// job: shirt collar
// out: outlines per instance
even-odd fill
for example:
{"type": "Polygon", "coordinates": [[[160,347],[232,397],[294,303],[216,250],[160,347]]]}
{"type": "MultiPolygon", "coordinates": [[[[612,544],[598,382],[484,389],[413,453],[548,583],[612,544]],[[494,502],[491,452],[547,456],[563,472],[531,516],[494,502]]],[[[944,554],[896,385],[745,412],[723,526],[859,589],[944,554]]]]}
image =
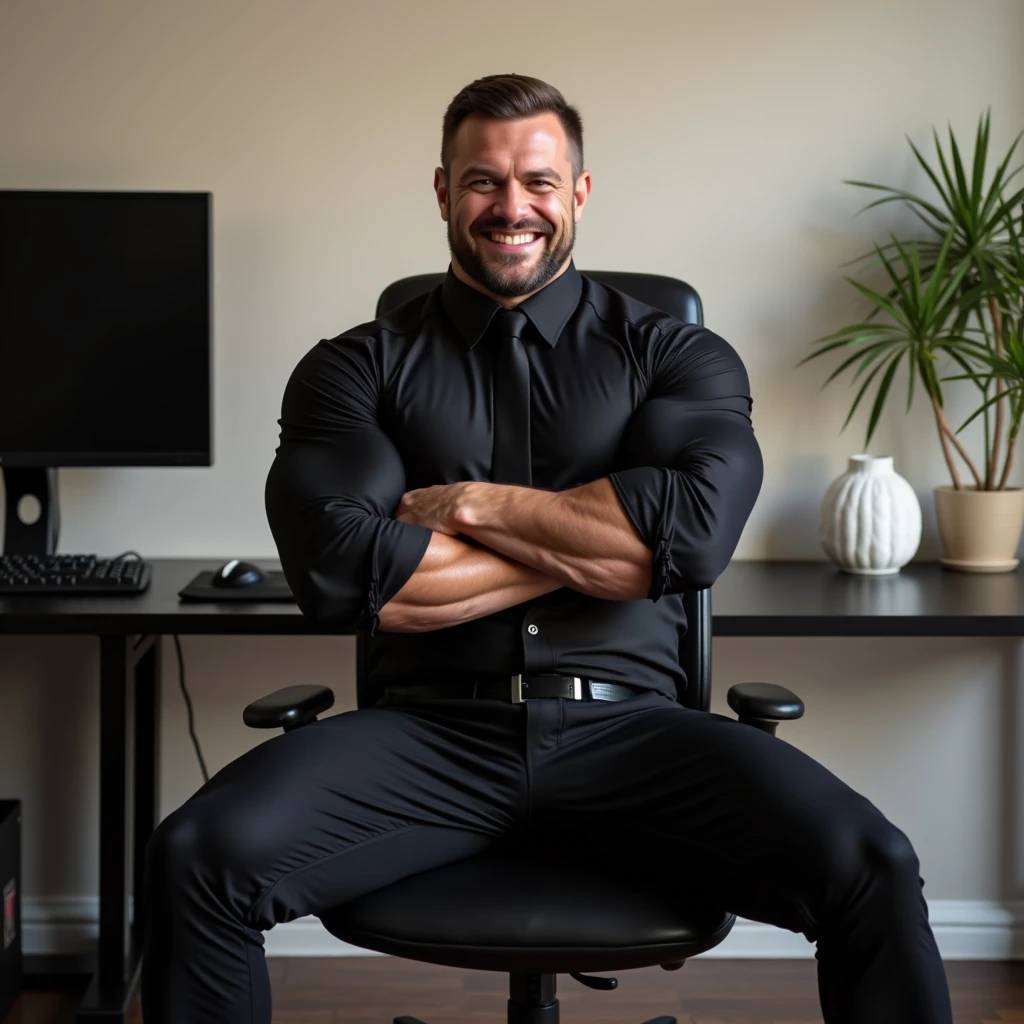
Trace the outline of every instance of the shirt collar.
{"type": "MultiPolygon", "coordinates": [[[[561,275],[516,307],[524,311],[540,335],[551,347],[555,346],[562,331],[578,304],[582,289],[582,279],[572,260],[570,265],[561,275]]],[[[442,302],[444,309],[468,348],[473,348],[484,334],[494,313],[501,307],[498,303],[458,279],[449,266],[442,288],[442,302]]]]}

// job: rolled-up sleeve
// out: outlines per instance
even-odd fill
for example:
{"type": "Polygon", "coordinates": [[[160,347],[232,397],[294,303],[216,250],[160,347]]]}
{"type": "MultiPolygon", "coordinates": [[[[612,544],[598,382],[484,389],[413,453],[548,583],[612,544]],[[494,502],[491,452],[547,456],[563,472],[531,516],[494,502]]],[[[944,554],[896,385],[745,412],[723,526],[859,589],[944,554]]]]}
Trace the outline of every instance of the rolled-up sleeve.
{"type": "Polygon", "coordinates": [[[284,574],[303,613],[318,620],[374,633],[379,625],[379,612],[415,572],[429,544],[432,532],[427,527],[395,521],[391,517],[406,487],[405,469],[396,447],[380,426],[378,411],[381,382],[370,339],[342,337],[319,343],[301,360],[288,381],[283,398],[279,445],[266,482],[265,499],[268,521],[279,552],[284,574]]]}
{"type": "Polygon", "coordinates": [[[649,393],[630,421],[623,443],[623,468],[608,475],[625,511],[652,554],[652,580],[649,599],[709,587],[728,565],[758,496],[763,478],[763,461],[751,422],[752,400],[745,366],[727,341],[702,327],[686,326],[661,336],[653,357],[649,393]]]}

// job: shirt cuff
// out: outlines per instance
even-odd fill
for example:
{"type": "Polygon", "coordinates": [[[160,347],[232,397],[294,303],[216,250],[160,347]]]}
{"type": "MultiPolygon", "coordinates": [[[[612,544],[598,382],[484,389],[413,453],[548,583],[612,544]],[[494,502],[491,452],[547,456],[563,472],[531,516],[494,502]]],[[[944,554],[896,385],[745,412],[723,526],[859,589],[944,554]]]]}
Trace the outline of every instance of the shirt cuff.
{"type": "Polygon", "coordinates": [[[644,543],[652,552],[652,570],[651,585],[648,596],[653,602],[664,596],[669,584],[672,564],[671,552],[673,513],[671,507],[671,470],[661,467],[636,467],[609,474],[609,478],[625,511],[644,543]]]}
{"type": "Polygon", "coordinates": [[[380,516],[372,545],[369,560],[369,576],[363,608],[356,627],[373,637],[379,627],[379,612],[402,588],[414,573],[430,543],[432,532],[429,528],[416,524],[405,523],[380,516]]]}

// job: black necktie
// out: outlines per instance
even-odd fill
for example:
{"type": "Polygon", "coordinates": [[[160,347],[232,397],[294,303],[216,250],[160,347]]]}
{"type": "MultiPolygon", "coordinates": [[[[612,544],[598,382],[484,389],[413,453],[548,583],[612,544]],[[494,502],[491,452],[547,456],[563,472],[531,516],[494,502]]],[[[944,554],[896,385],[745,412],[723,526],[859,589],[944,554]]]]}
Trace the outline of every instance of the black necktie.
{"type": "Polygon", "coordinates": [[[528,358],[520,338],[529,320],[523,310],[502,308],[495,313],[492,323],[497,350],[494,363],[493,395],[494,399],[494,435],[492,469],[492,482],[528,486],[532,485],[530,430],[530,374],[528,358]]]}

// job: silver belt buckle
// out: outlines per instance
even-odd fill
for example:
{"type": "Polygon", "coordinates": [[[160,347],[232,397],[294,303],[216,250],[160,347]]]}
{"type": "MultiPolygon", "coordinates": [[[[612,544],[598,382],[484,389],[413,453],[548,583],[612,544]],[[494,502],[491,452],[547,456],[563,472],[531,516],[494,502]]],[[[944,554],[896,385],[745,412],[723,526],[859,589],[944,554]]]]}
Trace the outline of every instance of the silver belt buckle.
{"type": "MultiPolygon", "coordinates": [[[[518,703],[524,702],[522,691],[522,674],[516,674],[511,676],[511,703],[518,703]]],[[[573,682],[572,699],[577,700],[582,700],[582,681],[581,677],[571,677],[573,682]]]]}

